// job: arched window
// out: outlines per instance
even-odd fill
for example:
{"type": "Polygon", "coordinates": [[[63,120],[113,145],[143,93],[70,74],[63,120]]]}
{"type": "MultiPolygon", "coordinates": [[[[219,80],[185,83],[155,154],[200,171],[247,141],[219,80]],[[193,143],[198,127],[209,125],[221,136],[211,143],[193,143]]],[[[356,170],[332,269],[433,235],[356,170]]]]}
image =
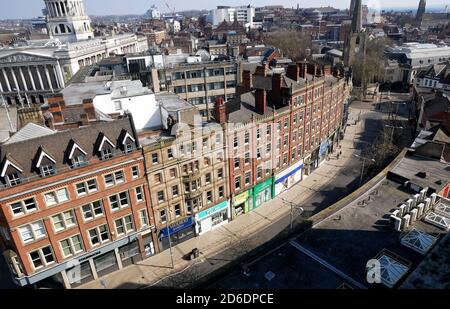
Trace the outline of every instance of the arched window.
{"type": "Polygon", "coordinates": [[[64,24],[59,24],[60,32],[61,33],[66,33],[66,28],[64,24]]]}
{"type": "Polygon", "coordinates": [[[68,33],[72,33],[71,27],[69,26],[65,26],[67,27],[67,31],[68,33]]]}
{"type": "Polygon", "coordinates": [[[56,34],[59,34],[59,28],[57,25],[54,30],[55,35],[56,34]]]}

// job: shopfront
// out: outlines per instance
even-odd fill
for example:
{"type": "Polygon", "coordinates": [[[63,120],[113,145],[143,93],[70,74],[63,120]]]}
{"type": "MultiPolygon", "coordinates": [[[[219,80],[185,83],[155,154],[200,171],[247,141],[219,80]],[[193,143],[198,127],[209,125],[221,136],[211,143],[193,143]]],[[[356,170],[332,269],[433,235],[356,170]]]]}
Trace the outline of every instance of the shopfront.
{"type": "Polygon", "coordinates": [[[139,248],[138,241],[136,240],[124,246],[120,247],[119,248],[119,255],[121,259],[123,268],[124,267],[133,264],[134,264],[142,259],[141,256],[139,248]]]}
{"type": "Polygon", "coordinates": [[[233,199],[233,217],[237,217],[248,212],[250,204],[253,203],[253,190],[251,189],[240,194],[235,196],[233,199]]]}
{"type": "Polygon", "coordinates": [[[275,176],[274,185],[274,196],[276,196],[288,189],[298,182],[302,180],[302,170],[304,166],[303,161],[299,161],[275,176]]]}
{"type": "Polygon", "coordinates": [[[169,240],[168,236],[170,235],[171,245],[174,246],[187,240],[195,237],[195,222],[193,217],[188,217],[174,224],[170,225],[168,229],[166,228],[161,229],[159,236],[160,243],[160,247],[163,250],[170,248],[169,240]]]}
{"type": "Polygon", "coordinates": [[[256,185],[253,189],[254,193],[254,204],[253,208],[257,208],[259,207],[266,202],[272,199],[273,187],[273,176],[265,181],[256,185]]]}
{"type": "Polygon", "coordinates": [[[326,158],[329,153],[330,145],[329,139],[327,137],[321,144],[319,150],[319,164],[326,161],[325,160],[326,158]]]}
{"type": "Polygon", "coordinates": [[[228,200],[221,203],[199,213],[195,215],[196,227],[196,231],[198,235],[201,235],[212,230],[213,229],[228,223],[231,218],[230,204],[228,200]]]}

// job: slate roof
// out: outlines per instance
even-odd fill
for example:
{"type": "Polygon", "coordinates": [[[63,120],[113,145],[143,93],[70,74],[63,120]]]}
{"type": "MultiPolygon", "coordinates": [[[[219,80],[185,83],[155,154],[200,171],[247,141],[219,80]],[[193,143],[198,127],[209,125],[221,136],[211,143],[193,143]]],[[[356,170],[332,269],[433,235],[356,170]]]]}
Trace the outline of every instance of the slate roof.
{"type": "Polygon", "coordinates": [[[87,161],[94,157],[98,159],[98,137],[103,133],[115,144],[118,149],[122,148],[121,141],[127,132],[136,140],[135,147],[139,147],[136,136],[132,127],[131,118],[123,118],[109,122],[97,122],[85,127],[57,132],[51,135],[37,137],[8,144],[4,144],[0,146],[0,170],[6,162],[6,155],[23,168],[22,178],[37,176],[36,163],[36,158],[41,148],[56,161],[56,169],[67,169],[69,166],[68,157],[74,141],[87,153],[87,161]]]}

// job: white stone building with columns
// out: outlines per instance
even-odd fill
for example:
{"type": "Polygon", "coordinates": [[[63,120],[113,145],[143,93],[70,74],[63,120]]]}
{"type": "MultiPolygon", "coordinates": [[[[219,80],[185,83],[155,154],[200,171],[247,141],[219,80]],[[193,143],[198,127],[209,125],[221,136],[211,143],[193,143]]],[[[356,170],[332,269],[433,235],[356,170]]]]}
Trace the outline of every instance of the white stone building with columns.
{"type": "Polygon", "coordinates": [[[128,34],[106,37],[94,38],[89,18],[86,12],[83,0],[44,0],[47,14],[46,19],[50,40],[29,41],[25,46],[9,47],[0,49],[0,97],[0,105],[3,99],[7,104],[14,104],[22,106],[38,103],[44,103],[47,95],[57,92],[64,88],[68,80],[82,67],[96,63],[112,55],[140,52],[148,49],[147,39],[133,34],[128,34]]]}

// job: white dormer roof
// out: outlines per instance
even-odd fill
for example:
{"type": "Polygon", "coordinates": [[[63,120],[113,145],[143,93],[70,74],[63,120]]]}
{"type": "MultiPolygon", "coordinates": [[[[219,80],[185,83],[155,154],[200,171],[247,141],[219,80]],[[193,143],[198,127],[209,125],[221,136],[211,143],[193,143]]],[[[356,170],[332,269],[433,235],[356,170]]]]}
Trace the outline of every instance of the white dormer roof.
{"type": "Polygon", "coordinates": [[[46,153],[44,149],[41,148],[40,150],[41,152],[38,159],[36,166],[38,168],[40,168],[42,161],[43,158],[45,157],[55,164],[56,164],[55,158],[54,160],[50,155],[46,153]]]}
{"type": "Polygon", "coordinates": [[[122,141],[121,140],[122,145],[124,145],[126,141],[128,138],[129,138],[134,144],[135,140],[129,133],[130,132],[126,132],[126,133],[122,141]]]}
{"type": "Polygon", "coordinates": [[[116,147],[114,143],[105,136],[107,135],[103,135],[103,137],[98,149],[98,151],[101,151],[105,142],[106,142],[112,146],[114,148],[116,147]]]}
{"type": "Polygon", "coordinates": [[[19,166],[10,161],[11,160],[6,159],[5,163],[1,171],[1,172],[0,176],[5,178],[6,172],[9,166],[11,166],[15,168],[17,170],[22,173],[23,171],[19,166]]]}
{"type": "Polygon", "coordinates": [[[71,160],[73,157],[75,150],[77,149],[85,155],[87,155],[87,153],[75,142],[73,142],[73,145],[69,154],[69,159],[71,160]]]}

